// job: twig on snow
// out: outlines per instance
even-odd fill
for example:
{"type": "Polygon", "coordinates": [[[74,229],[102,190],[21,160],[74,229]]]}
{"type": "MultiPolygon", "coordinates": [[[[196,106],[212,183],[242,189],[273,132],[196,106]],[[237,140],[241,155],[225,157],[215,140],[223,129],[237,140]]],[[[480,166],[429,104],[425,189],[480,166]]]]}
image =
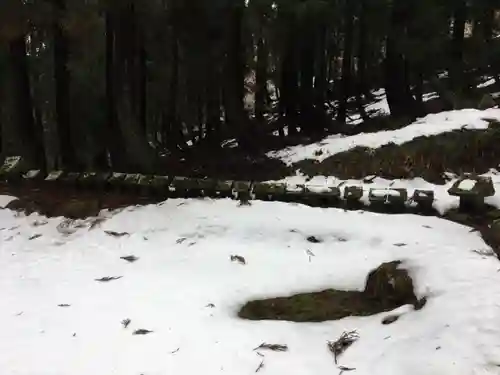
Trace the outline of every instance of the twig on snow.
{"type": "Polygon", "coordinates": [[[259,372],[264,366],[264,360],[263,358],[259,365],[255,371],[255,373],[259,372]]]}
{"type": "Polygon", "coordinates": [[[273,344],[268,344],[264,342],[257,347],[253,349],[254,351],[260,349],[266,349],[279,352],[283,352],[288,351],[288,347],[287,345],[273,344]]]}
{"type": "Polygon", "coordinates": [[[347,349],[355,342],[359,339],[359,334],[355,331],[351,331],[349,332],[345,332],[341,335],[339,339],[335,341],[328,341],[327,345],[329,349],[334,355],[335,364],[337,364],[337,358],[344,353],[346,349],[347,349]]]}

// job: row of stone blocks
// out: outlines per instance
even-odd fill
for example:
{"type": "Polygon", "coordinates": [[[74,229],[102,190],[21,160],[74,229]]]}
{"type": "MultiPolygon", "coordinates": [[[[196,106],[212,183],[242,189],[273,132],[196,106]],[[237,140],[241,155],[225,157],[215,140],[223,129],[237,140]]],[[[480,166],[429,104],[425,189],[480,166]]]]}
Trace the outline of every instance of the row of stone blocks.
{"type": "MultiPolygon", "coordinates": [[[[205,197],[238,199],[244,202],[254,199],[273,201],[296,202],[316,205],[336,207],[343,204],[353,206],[360,205],[364,193],[363,186],[325,187],[318,188],[313,186],[243,181],[232,181],[179,177],[103,172],[76,172],[54,171],[46,174],[39,170],[31,170],[24,165],[21,157],[9,157],[0,168],[0,181],[12,184],[19,184],[29,186],[65,187],[85,190],[127,192],[155,196],[161,198],[186,198],[205,197]]],[[[368,197],[371,206],[403,211],[412,205],[423,211],[431,211],[435,199],[433,190],[415,190],[412,196],[408,197],[408,190],[401,188],[392,188],[382,189],[374,188],[369,190],[368,197]]],[[[477,176],[466,175],[461,178],[448,190],[448,194],[460,197],[460,207],[467,211],[482,209],[485,199],[495,193],[491,179],[477,176]]]]}

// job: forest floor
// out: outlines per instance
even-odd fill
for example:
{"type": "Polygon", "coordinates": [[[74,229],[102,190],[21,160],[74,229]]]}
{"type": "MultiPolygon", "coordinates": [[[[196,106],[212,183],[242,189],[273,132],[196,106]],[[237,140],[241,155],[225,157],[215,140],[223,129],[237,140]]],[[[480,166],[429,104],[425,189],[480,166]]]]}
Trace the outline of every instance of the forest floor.
{"type": "Polygon", "coordinates": [[[178,165],[179,170],[192,163],[191,175],[203,174],[212,169],[225,178],[284,181],[291,184],[305,184],[320,191],[344,183],[364,187],[366,210],[323,209],[287,203],[254,201],[248,207],[232,200],[172,199],[160,203],[156,198],[116,193],[101,195],[63,190],[31,190],[0,186],[0,322],[3,338],[0,342],[0,373],[24,375],[76,375],[245,374],[258,373],[274,375],[292,372],[315,375],[350,372],[361,375],[498,374],[500,370],[500,308],[497,301],[500,296],[500,235],[494,220],[500,217],[500,154],[498,150],[500,109],[442,112],[390,131],[337,136],[252,157],[241,152],[227,152],[235,157],[222,168],[218,161],[224,151],[203,166],[189,160],[178,165]],[[371,213],[367,200],[368,189],[374,188],[430,188],[436,192],[435,208],[443,217],[371,213]],[[457,212],[458,200],[446,192],[461,172],[477,172],[492,177],[498,194],[487,199],[488,211],[480,215],[467,215],[457,212]],[[410,298],[398,301],[376,299],[369,292],[371,272],[387,262],[399,262],[406,281],[410,280],[410,298]]]}

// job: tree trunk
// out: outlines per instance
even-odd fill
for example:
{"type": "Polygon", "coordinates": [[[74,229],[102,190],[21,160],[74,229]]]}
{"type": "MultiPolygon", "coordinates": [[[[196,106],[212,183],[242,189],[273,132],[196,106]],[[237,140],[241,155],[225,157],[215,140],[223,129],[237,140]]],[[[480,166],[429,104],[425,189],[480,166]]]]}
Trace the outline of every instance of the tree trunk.
{"type": "Polygon", "coordinates": [[[396,117],[404,117],[415,118],[415,108],[414,101],[409,86],[407,71],[407,64],[403,55],[399,47],[399,40],[405,33],[405,24],[409,22],[410,16],[406,2],[409,0],[395,0],[391,14],[390,26],[386,40],[386,56],[384,64],[385,72],[385,86],[388,104],[392,115],[396,117]]]}
{"type": "Polygon", "coordinates": [[[262,26],[260,26],[259,34],[257,42],[257,51],[256,74],[255,106],[255,117],[259,125],[263,124],[266,104],[267,90],[267,76],[268,54],[265,42],[264,40],[262,26]]]}
{"type": "Polygon", "coordinates": [[[315,59],[315,45],[314,40],[316,35],[313,31],[315,25],[310,17],[306,16],[306,20],[301,35],[302,39],[300,49],[300,91],[299,95],[300,105],[300,124],[302,132],[310,134],[321,132],[324,126],[324,122],[315,117],[314,102],[314,92],[313,88],[315,59]]]}
{"type": "Polygon", "coordinates": [[[224,103],[226,114],[226,120],[234,129],[243,143],[245,137],[244,133],[248,130],[246,126],[247,120],[244,108],[244,97],[245,63],[243,51],[243,47],[242,34],[244,5],[238,0],[238,4],[233,4],[228,11],[228,32],[225,68],[226,74],[226,85],[224,99],[224,103]]]}
{"type": "Polygon", "coordinates": [[[75,170],[79,169],[75,151],[75,147],[72,134],[71,123],[70,76],[68,68],[68,60],[69,56],[68,41],[61,24],[62,20],[66,12],[66,0],[54,0],[54,9],[55,15],[53,23],[53,36],[54,44],[53,48],[54,58],[55,105],[55,110],[58,134],[61,166],[63,169],[75,170]]]}
{"type": "Polygon", "coordinates": [[[341,100],[337,116],[337,120],[341,123],[346,123],[348,101],[351,95],[352,79],[352,66],[354,26],[354,17],[355,13],[353,1],[347,1],[344,20],[345,24],[344,32],[345,36],[342,65],[342,83],[341,100]]]}
{"type": "Polygon", "coordinates": [[[453,16],[454,20],[451,45],[450,67],[449,68],[450,86],[452,90],[459,93],[465,88],[463,77],[464,79],[464,53],[465,29],[467,18],[467,5],[466,0],[455,0],[456,3],[453,16]]]}
{"type": "Polygon", "coordinates": [[[105,134],[106,142],[109,152],[112,168],[119,171],[126,171],[128,166],[123,138],[118,122],[117,113],[115,74],[116,44],[115,35],[116,21],[116,17],[110,9],[105,14],[106,44],[105,78],[106,86],[106,111],[107,125],[105,129],[105,134]]]}
{"type": "Polygon", "coordinates": [[[367,83],[367,76],[366,72],[367,68],[368,46],[368,30],[367,23],[368,15],[367,0],[360,0],[359,30],[357,58],[358,58],[357,65],[356,90],[356,99],[358,110],[363,121],[367,121],[370,119],[365,107],[366,98],[362,96],[369,91],[367,83]]]}
{"type": "Polygon", "coordinates": [[[23,156],[29,164],[45,170],[46,162],[43,140],[43,129],[36,127],[34,116],[34,109],[33,100],[31,94],[31,88],[27,56],[26,51],[26,43],[24,35],[18,35],[9,42],[8,62],[10,77],[11,115],[11,120],[2,122],[3,144],[2,150],[5,156],[23,156]]]}

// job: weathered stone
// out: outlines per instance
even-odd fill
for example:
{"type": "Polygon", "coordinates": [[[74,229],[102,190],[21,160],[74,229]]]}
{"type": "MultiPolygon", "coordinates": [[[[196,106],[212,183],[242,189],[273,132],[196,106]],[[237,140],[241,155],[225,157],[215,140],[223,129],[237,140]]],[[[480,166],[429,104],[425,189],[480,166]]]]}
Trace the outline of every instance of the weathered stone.
{"type": "Polygon", "coordinates": [[[393,304],[402,305],[411,304],[416,305],[418,301],[417,297],[415,296],[413,282],[406,269],[400,268],[401,261],[394,261],[392,262],[384,263],[369,273],[366,281],[364,293],[369,298],[375,299],[385,304],[393,304]]]}
{"type": "Polygon", "coordinates": [[[190,198],[200,196],[201,194],[198,181],[197,179],[181,177],[177,176],[173,178],[172,182],[169,187],[170,196],[180,198],[190,198]]]}
{"type": "Polygon", "coordinates": [[[57,171],[53,171],[49,172],[49,173],[45,179],[46,182],[52,183],[60,181],[63,179],[65,173],[61,170],[55,170],[57,171]]]}
{"type": "Polygon", "coordinates": [[[389,188],[387,194],[387,203],[395,205],[404,205],[408,199],[408,193],[406,189],[402,188],[389,188]]]}
{"type": "Polygon", "coordinates": [[[152,180],[152,176],[150,175],[144,175],[140,174],[139,176],[138,174],[137,184],[138,188],[143,192],[145,193],[148,192],[151,187],[152,180]]]}
{"type": "Polygon", "coordinates": [[[495,107],[497,104],[492,95],[488,93],[485,93],[482,97],[478,104],[478,109],[483,110],[495,107]]]}
{"type": "Polygon", "coordinates": [[[494,195],[495,191],[491,178],[473,175],[465,175],[456,181],[448,191],[449,194],[453,196],[458,196],[460,199],[460,210],[468,212],[471,211],[481,211],[485,209],[485,205],[484,198],[494,195]]]}
{"type": "Polygon", "coordinates": [[[411,199],[412,201],[416,203],[421,210],[425,211],[429,211],[433,209],[433,205],[435,197],[434,191],[430,190],[424,190],[416,189],[411,199]]]}
{"type": "Polygon", "coordinates": [[[370,203],[375,204],[373,203],[384,204],[387,200],[387,193],[385,189],[376,189],[374,188],[369,190],[368,198],[370,203]]]}
{"type": "Polygon", "coordinates": [[[435,197],[434,191],[430,190],[424,190],[416,189],[412,197],[412,200],[419,204],[426,204],[430,203],[431,205],[434,201],[435,197]]]}
{"type": "Polygon", "coordinates": [[[290,202],[300,202],[304,194],[305,190],[305,186],[302,184],[287,184],[285,188],[285,201],[290,202]]]}
{"type": "Polygon", "coordinates": [[[217,182],[216,180],[207,178],[203,178],[205,179],[197,179],[197,183],[200,197],[201,196],[208,197],[213,197],[217,196],[216,190],[217,182]]]}
{"type": "Polygon", "coordinates": [[[400,188],[390,188],[388,189],[370,189],[369,194],[369,200],[371,203],[380,204],[403,205],[406,203],[408,196],[407,190],[400,188]]]}
{"type": "Polygon", "coordinates": [[[276,200],[277,198],[284,197],[286,193],[286,185],[281,183],[265,183],[259,182],[254,184],[252,192],[256,199],[265,200],[276,200]]]}
{"type": "Polygon", "coordinates": [[[227,198],[232,196],[232,191],[234,182],[233,181],[221,180],[217,180],[215,185],[216,195],[219,197],[223,197],[227,198]]]}
{"type": "Polygon", "coordinates": [[[137,188],[138,188],[139,182],[142,176],[141,174],[126,174],[124,179],[123,182],[125,187],[134,189],[137,188]]]}
{"type": "Polygon", "coordinates": [[[235,181],[233,187],[232,192],[233,196],[235,199],[244,200],[249,200],[251,197],[252,183],[248,181],[235,181]]]}
{"type": "Polygon", "coordinates": [[[20,180],[23,174],[29,170],[29,167],[22,157],[18,156],[11,156],[4,159],[3,163],[0,167],[0,180],[9,180],[7,181],[20,180]]]}
{"type": "Polygon", "coordinates": [[[456,181],[448,191],[450,195],[459,197],[468,195],[472,195],[486,197],[493,196],[495,192],[494,186],[491,178],[482,176],[470,175],[465,175],[456,181]]]}
{"type": "Polygon", "coordinates": [[[171,181],[169,176],[153,176],[152,180],[151,181],[151,188],[154,194],[165,197],[168,196],[169,186],[171,181]]]}
{"type": "Polygon", "coordinates": [[[108,183],[113,186],[119,186],[123,185],[126,175],[125,173],[112,173],[108,180],[108,183]]]}
{"type": "Polygon", "coordinates": [[[23,177],[24,180],[29,182],[36,181],[40,181],[44,179],[44,173],[40,170],[30,170],[24,174],[23,177]]]}
{"type": "Polygon", "coordinates": [[[304,191],[304,197],[306,202],[315,205],[334,205],[340,201],[341,195],[339,187],[327,187],[315,188],[311,186],[306,185],[304,191]]]}
{"type": "Polygon", "coordinates": [[[353,201],[358,202],[363,196],[363,187],[361,186],[346,186],[344,190],[344,199],[348,201],[353,202],[353,201]]]}

